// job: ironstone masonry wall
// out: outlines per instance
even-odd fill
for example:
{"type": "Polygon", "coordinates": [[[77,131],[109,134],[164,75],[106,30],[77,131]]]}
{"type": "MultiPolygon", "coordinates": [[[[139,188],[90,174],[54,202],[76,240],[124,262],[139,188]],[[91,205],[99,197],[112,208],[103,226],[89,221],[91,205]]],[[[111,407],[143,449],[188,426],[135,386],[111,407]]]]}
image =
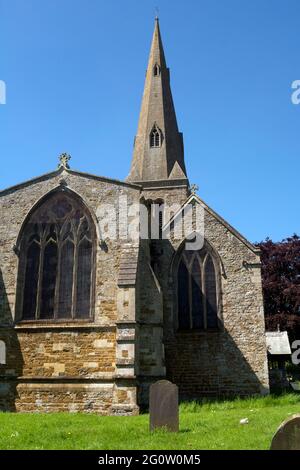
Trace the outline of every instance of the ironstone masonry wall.
{"type": "MultiPolygon", "coordinates": [[[[167,378],[179,385],[181,399],[196,399],[202,396],[243,395],[268,393],[269,389],[263,305],[259,254],[253,251],[245,241],[235,233],[229,225],[213,213],[207,206],[203,205],[205,209],[204,216],[205,239],[220,257],[220,274],[221,328],[217,331],[199,332],[195,331],[181,332],[176,329],[176,303],[177,287],[174,274],[171,269],[172,263],[183,240],[176,240],[156,242],[155,249],[158,253],[155,273],[163,298],[163,313],[161,331],[164,347],[164,363],[167,378]]],[[[141,382],[140,393],[140,403],[147,403],[149,384],[155,380],[155,358],[160,352],[159,344],[155,349],[155,330],[159,330],[160,326],[148,324],[145,328],[150,329],[150,335],[144,335],[143,350],[149,365],[152,361],[153,368],[149,367],[141,382]]],[[[162,199],[168,204],[185,202],[187,194],[182,188],[146,190],[142,193],[145,199],[162,199]]],[[[158,313],[160,308],[157,304],[158,313]]]]}
{"type": "Polygon", "coordinates": [[[260,259],[258,255],[254,253],[223,224],[205,210],[205,238],[219,255],[223,265],[220,270],[220,284],[221,320],[222,326],[219,331],[211,332],[179,332],[174,329],[174,293],[177,285],[170,286],[169,293],[166,297],[165,312],[165,340],[167,371],[168,377],[179,385],[182,398],[195,398],[200,395],[212,395],[216,396],[225,395],[244,395],[264,393],[268,393],[269,389],[263,305],[261,282],[260,259]]]}
{"type": "MultiPolygon", "coordinates": [[[[196,398],[202,395],[230,395],[268,392],[268,378],[259,257],[230,227],[209,210],[205,208],[205,237],[219,255],[223,265],[220,279],[223,328],[216,332],[177,332],[176,327],[174,303],[177,288],[171,269],[172,262],[181,241],[157,241],[152,244],[144,240],[139,247],[124,240],[107,241],[106,246],[101,243],[97,245],[95,314],[92,322],[68,322],[57,324],[49,322],[15,323],[15,310],[18,258],[13,249],[25,217],[39,199],[61,184],[63,179],[68,188],[79,194],[94,215],[101,201],[115,205],[119,195],[127,195],[129,203],[138,203],[141,195],[139,187],[73,173],[60,171],[25,185],[0,193],[0,337],[7,344],[7,363],[0,366],[0,408],[21,411],[79,411],[120,414],[137,412],[137,384],[139,388],[139,404],[147,404],[149,383],[166,376],[179,386],[181,398],[196,398]],[[136,276],[128,286],[124,273],[127,266],[136,276]],[[124,266],[123,276],[120,282],[120,266],[124,266]]],[[[184,203],[188,195],[187,185],[171,186],[143,189],[144,200],[164,200],[166,204],[184,203]]]]}
{"type": "Polygon", "coordinates": [[[36,203],[47,193],[63,184],[80,195],[94,217],[101,202],[114,205],[119,212],[119,196],[127,196],[129,204],[139,201],[139,188],[132,185],[114,183],[108,180],[67,172],[57,171],[51,176],[46,176],[37,181],[0,193],[0,336],[6,342],[7,360],[5,365],[0,365],[0,408],[21,411],[94,411],[104,413],[137,413],[134,368],[126,366],[135,362],[135,328],[131,329],[128,339],[128,330],[118,327],[117,293],[119,289],[117,283],[120,260],[123,254],[125,241],[119,240],[108,241],[104,247],[97,241],[96,270],[96,293],[94,318],[88,322],[76,321],[56,324],[50,321],[30,322],[15,322],[16,285],[18,265],[18,258],[13,249],[25,217],[36,203]],[[122,358],[126,358],[121,367],[119,372],[117,363],[122,363],[122,358]]]}

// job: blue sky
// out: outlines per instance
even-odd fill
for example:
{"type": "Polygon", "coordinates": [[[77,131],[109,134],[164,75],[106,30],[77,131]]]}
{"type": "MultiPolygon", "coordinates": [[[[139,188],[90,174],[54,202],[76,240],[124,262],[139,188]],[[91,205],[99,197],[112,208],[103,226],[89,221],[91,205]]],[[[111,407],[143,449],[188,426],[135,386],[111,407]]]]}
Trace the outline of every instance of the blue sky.
{"type": "Polygon", "coordinates": [[[300,145],[300,105],[296,106],[291,103],[291,83],[300,77],[299,37],[300,31],[300,0],[142,0],[0,0],[0,79],[5,81],[7,88],[7,104],[0,106],[0,189],[56,169],[58,155],[64,151],[72,154],[71,168],[123,180],[129,170],[154,22],[155,6],[159,7],[161,29],[180,129],[184,134],[186,163],[190,181],[199,185],[199,195],[215,210],[253,242],[268,237],[278,240],[295,232],[300,233],[299,201],[300,145]]]}

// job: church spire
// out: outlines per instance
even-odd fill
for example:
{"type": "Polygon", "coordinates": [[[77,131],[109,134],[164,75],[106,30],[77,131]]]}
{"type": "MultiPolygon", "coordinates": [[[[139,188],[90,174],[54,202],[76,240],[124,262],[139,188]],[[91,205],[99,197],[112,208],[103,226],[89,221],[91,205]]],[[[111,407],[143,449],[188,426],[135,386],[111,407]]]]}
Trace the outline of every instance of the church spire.
{"type": "Polygon", "coordinates": [[[137,182],[187,178],[184,161],[183,139],[181,134],[178,130],[177,121],[171,91],[169,69],[167,68],[161,36],[158,17],[156,18],[145,83],[137,133],[135,140],[131,170],[127,180],[137,182]]]}

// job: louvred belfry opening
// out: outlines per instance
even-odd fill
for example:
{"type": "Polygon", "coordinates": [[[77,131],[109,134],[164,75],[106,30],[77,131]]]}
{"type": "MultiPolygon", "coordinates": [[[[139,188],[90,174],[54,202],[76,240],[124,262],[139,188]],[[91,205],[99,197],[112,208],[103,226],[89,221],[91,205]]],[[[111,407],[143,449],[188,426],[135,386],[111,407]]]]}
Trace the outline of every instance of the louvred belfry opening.
{"type": "Polygon", "coordinates": [[[157,64],[156,63],[153,70],[154,76],[159,76],[160,74],[160,66],[157,64]]]}
{"type": "Polygon", "coordinates": [[[161,146],[162,141],[162,137],[160,129],[155,125],[155,127],[154,125],[150,134],[150,147],[153,148],[157,148],[161,146]]]}

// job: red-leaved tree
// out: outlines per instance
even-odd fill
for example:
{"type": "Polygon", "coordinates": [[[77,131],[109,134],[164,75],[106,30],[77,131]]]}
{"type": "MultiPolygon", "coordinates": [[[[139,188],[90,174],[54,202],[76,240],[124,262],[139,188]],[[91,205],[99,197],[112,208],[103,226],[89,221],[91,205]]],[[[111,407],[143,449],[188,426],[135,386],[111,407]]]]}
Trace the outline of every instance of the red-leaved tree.
{"type": "Polygon", "coordinates": [[[261,250],[262,274],[266,328],[269,332],[276,330],[279,324],[281,330],[287,330],[291,340],[296,339],[300,339],[300,237],[294,234],[293,236],[276,243],[269,239],[258,244],[261,250]]]}

